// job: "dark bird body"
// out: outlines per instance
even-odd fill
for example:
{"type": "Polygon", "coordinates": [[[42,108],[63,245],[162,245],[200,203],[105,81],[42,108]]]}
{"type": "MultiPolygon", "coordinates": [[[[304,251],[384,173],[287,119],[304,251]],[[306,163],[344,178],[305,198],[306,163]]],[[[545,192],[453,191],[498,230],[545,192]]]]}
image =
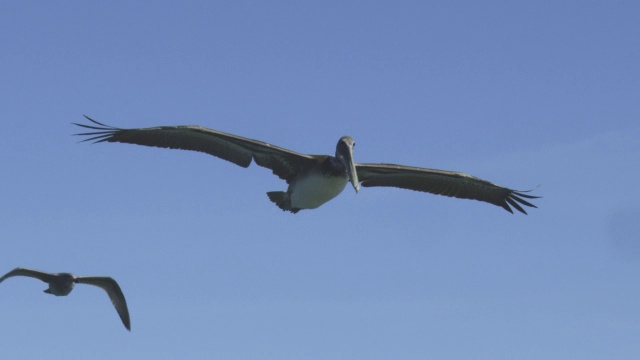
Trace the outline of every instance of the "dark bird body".
{"type": "Polygon", "coordinates": [[[340,194],[349,181],[357,193],[361,185],[365,187],[394,187],[459,198],[479,200],[499,206],[510,212],[514,209],[526,214],[522,206],[537,207],[524,199],[533,199],[538,197],[497,185],[464,173],[391,164],[357,164],[353,159],[353,150],[355,143],[351,137],[343,136],[337,143],[335,156],[325,155],[306,155],[282,148],[260,141],[197,126],[163,126],[147,128],[125,129],[108,126],[84,116],[96,125],[74,124],[94,131],[77,135],[90,136],[83,141],[108,142],[116,142],[175,149],[189,150],[203,152],[223,159],[246,168],[254,161],[260,166],[271,169],[274,174],[287,182],[288,186],[287,191],[267,192],[269,199],[282,209],[295,213],[303,209],[315,209],[340,194]]]}
{"type": "Polygon", "coordinates": [[[18,276],[25,276],[38,279],[49,284],[49,288],[45,289],[43,292],[57,296],[67,296],[73,289],[76,283],[93,285],[101,288],[106,291],[125,327],[130,331],[130,319],[127,305],[122,291],[117,282],[112,277],[90,276],[76,276],[70,273],[48,273],[36,270],[18,267],[6,274],[0,279],[0,283],[9,277],[18,276]]]}

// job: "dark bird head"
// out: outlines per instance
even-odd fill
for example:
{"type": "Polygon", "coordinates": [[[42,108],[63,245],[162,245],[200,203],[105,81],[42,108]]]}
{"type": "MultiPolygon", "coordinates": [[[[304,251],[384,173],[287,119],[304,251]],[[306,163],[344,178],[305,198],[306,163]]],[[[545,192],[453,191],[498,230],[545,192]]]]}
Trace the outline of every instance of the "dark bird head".
{"type": "Polygon", "coordinates": [[[73,290],[75,283],[76,276],[72,274],[68,273],[57,273],[49,282],[49,288],[43,291],[46,293],[51,294],[57,296],[65,296],[69,294],[73,290]]]}
{"type": "Polygon", "coordinates": [[[346,169],[350,181],[356,192],[360,191],[359,190],[360,186],[353,156],[353,150],[355,146],[355,141],[351,137],[347,136],[343,136],[338,142],[336,148],[336,153],[335,155],[338,160],[342,162],[346,169]]]}

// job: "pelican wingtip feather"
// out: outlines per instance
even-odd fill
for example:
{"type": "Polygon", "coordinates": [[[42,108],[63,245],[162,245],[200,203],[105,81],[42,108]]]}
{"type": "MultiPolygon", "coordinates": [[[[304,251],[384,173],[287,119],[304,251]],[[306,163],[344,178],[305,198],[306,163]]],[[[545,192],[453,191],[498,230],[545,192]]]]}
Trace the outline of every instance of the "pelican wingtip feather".
{"type": "Polygon", "coordinates": [[[541,198],[540,196],[536,196],[527,194],[524,194],[533,190],[518,191],[520,190],[511,190],[509,194],[505,197],[505,201],[502,203],[502,207],[508,211],[513,214],[513,211],[509,205],[510,205],[517,210],[523,214],[528,215],[527,211],[520,205],[523,205],[534,208],[537,208],[537,206],[524,199],[534,199],[541,198]]]}

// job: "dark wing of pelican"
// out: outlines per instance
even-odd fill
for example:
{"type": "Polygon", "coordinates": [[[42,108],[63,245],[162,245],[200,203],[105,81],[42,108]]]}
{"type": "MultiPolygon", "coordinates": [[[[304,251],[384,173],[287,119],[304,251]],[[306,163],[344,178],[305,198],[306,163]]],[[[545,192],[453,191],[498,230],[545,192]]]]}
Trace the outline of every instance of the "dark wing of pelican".
{"type": "Polygon", "coordinates": [[[521,191],[512,190],[475,177],[464,173],[431,169],[389,164],[356,164],[357,173],[362,186],[367,187],[381,186],[386,187],[395,187],[453,197],[483,201],[499,206],[512,213],[511,206],[526,215],[526,211],[521,206],[537,207],[524,199],[533,199],[539,197],[526,194],[521,191]]]}
{"type": "Polygon", "coordinates": [[[82,284],[88,284],[100,287],[106,291],[111,301],[118,313],[125,327],[130,331],[130,319],[128,309],[124,295],[119,285],[113,278],[109,277],[87,276],[77,277],[75,282],[82,284]]]}
{"type": "Polygon", "coordinates": [[[18,267],[14,269],[6,274],[0,279],[0,283],[1,282],[10,277],[17,276],[25,276],[35,278],[47,283],[51,283],[51,280],[55,278],[55,274],[52,274],[36,270],[25,268],[18,267]]]}
{"type": "Polygon", "coordinates": [[[271,169],[275,175],[289,182],[298,173],[305,168],[312,166],[318,156],[305,155],[260,141],[242,137],[198,126],[163,126],[147,128],[129,129],[124,129],[108,126],[90,118],[85,115],[87,119],[97,125],[74,124],[85,128],[99,130],[75,135],[91,136],[83,141],[105,142],[118,142],[165,148],[188,150],[203,152],[223,159],[246,168],[251,164],[252,159],[260,166],[271,169]]]}

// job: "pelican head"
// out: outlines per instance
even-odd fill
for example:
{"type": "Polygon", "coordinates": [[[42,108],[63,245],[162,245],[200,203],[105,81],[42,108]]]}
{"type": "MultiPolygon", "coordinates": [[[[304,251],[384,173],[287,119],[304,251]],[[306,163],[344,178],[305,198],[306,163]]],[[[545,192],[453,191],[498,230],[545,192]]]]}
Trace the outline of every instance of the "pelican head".
{"type": "Polygon", "coordinates": [[[347,136],[342,136],[338,142],[336,148],[336,153],[335,155],[338,160],[342,162],[346,169],[348,174],[349,180],[357,193],[360,187],[359,181],[353,157],[353,150],[355,146],[355,141],[351,137],[347,136]]]}

